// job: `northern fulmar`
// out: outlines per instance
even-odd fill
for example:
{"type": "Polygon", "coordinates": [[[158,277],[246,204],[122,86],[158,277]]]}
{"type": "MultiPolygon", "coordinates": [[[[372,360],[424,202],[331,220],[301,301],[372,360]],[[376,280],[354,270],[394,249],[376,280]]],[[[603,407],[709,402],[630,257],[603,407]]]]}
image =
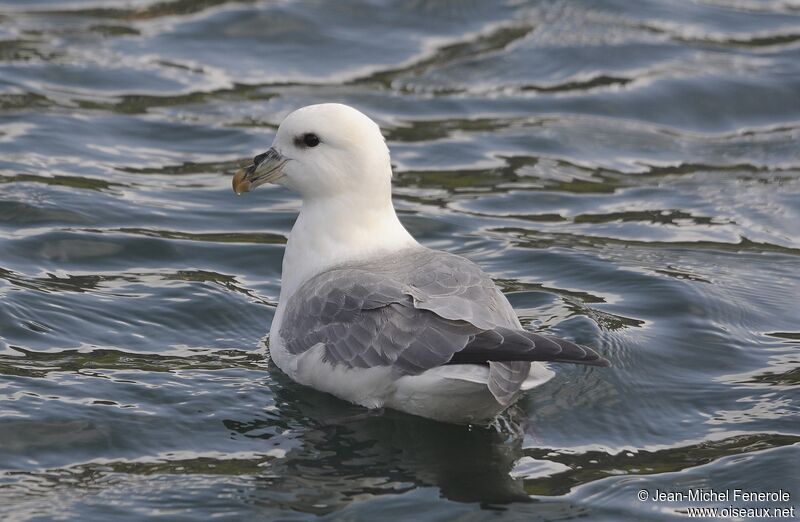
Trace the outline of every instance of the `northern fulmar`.
{"type": "Polygon", "coordinates": [[[391,193],[392,172],[389,151],[377,124],[353,107],[328,102],[295,110],[281,123],[271,147],[233,177],[233,190],[239,195],[267,182],[282,185],[300,194],[303,203],[287,243],[283,263],[280,297],[270,330],[269,349],[273,362],[295,381],[369,408],[388,407],[443,422],[487,424],[516,400],[524,391],[547,381],[553,374],[542,362],[575,363],[606,367],[610,363],[587,346],[524,330],[509,301],[485,272],[464,257],[423,247],[410,234],[396,216],[391,193]]]}

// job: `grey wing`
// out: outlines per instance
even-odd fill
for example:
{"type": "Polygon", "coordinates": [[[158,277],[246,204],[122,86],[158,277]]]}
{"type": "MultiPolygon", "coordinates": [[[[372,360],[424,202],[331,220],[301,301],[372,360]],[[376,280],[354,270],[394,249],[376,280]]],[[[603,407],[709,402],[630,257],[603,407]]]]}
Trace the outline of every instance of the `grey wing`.
{"type": "Polygon", "coordinates": [[[466,321],[485,330],[490,330],[497,326],[521,328],[514,310],[489,276],[476,265],[463,257],[443,252],[427,250],[429,254],[425,262],[425,270],[414,270],[408,274],[408,281],[414,290],[414,303],[417,308],[430,310],[441,316],[446,318],[466,321]]]}
{"type": "Polygon", "coordinates": [[[388,366],[399,373],[414,375],[447,363],[490,364],[489,389],[502,402],[509,402],[527,376],[531,361],[558,361],[602,365],[606,361],[589,349],[518,329],[519,323],[506,317],[510,306],[488,277],[464,276],[457,266],[433,271],[436,276],[429,278],[431,267],[425,266],[426,281],[411,276],[405,279],[414,285],[387,276],[379,270],[358,268],[338,269],[318,275],[303,285],[289,301],[280,334],[289,353],[298,354],[323,343],[326,360],[353,368],[388,366]]]}
{"type": "Polygon", "coordinates": [[[389,366],[404,374],[417,374],[434,367],[446,364],[456,352],[462,350],[473,336],[483,330],[468,322],[444,318],[431,311],[415,308],[412,288],[397,281],[358,269],[341,269],[324,273],[305,283],[289,301],[280,334],[289,353],[299,354],[320,343],[324,343],[325,357],[329,362],[355,368],[367,368],[377,366],[389,366]]]}

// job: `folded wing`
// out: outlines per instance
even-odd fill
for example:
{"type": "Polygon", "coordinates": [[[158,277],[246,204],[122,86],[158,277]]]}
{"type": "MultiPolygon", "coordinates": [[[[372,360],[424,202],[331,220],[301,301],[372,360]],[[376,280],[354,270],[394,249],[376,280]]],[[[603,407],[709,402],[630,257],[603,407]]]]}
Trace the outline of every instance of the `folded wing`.
{"type": "Polygon", "coordinates": [[[288,352],[298,355],[321,343],[324,347],[325,358],[331,363],[352,368],[387,366],[400,374],[415,375],[444,364],[490,364],[489,388],[500,402],[510,401],[528,374],[531,361],[563,362],[607,366],[608,362],[590,349],[568,341],[521,330],[516,321],[506,318],[507,312],[501,305],[510,306],[491,280],[481,272],[465,276],[463,267],[447,270],[443,277],[431,276],[429,264],[421,282],[418,277],[424,272],[390,271],[395,277],[370,267],[341,268],[323,273],[307,281],[289,300],[280,333],[288,352]],[[497,304],[498,294],[504,303],[497,304]]]}

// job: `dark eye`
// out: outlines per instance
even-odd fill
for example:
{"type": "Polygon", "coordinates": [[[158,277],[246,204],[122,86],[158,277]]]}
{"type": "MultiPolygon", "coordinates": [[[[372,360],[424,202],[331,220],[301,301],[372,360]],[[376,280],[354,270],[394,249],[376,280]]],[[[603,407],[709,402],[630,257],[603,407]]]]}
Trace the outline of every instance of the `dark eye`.
{"type": "Polygon", "coordinates": [[[312,147],[316,147],[320,142],[319,138],[316,134],[312,133],[307,133],[294,140],[298,146],[312,147]]]}

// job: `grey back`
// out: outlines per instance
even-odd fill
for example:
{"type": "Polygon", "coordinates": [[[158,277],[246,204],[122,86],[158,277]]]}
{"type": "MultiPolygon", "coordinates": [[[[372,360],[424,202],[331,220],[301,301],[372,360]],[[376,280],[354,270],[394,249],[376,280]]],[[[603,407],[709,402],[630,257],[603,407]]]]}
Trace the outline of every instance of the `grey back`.
{"type": "MultiPolygon", "coordinates": [[[[337,267],[315,276],[301,286],[288,302],[280,334],[289,353],[299,354],[322,342],[325,347],[325,357],[329,362],[353,368],[389,366],[400,375],[414,375],[447,363],[481,333],[500,327],[519,329],[519,323],[510,304],[493,282],[479,267],[462,257],[419,247],[364,263],[337,267]]],[[[528,374],[530,361],[490,362],[490,390],[502,404],[511,400],[528,374]]]]}

